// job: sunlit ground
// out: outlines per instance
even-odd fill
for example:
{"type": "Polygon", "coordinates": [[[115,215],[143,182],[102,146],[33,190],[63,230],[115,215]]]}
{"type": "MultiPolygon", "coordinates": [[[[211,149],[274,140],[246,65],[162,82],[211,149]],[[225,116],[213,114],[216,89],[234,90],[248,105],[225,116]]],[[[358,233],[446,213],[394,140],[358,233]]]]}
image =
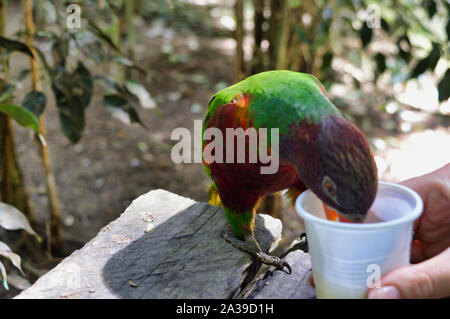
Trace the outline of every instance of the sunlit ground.
{"type": "MultiPolygon", "coordinates": [[[[433,129],[418,130],[414,131],[414,128],[423,124],[429,114],[450,114],[450,101],[438,103],[437,80],[427,73],[422,75],[416,80],[409,80],[405,86],[398,86],[396,98],[402,103],[411,106],[418,111],[404,110],[400,112],[401,124],[401,130],[405,133],[397,139],[376,140],[374,144],[377,148],[376,155],[380,178],[385,180],[398,182],[412,177],[428,173],[450,162],[450,129],[444,125],[433,129]]],[[[446,66],[442,62],[437,67],[437,72],[441,73],[445,72],[446,66]]]]}
{"type": "Polygon", "coordinates": [[[398,182],[409,178],[428,173],[450,162],[450,129],[439,128],[434,130],[428,130],[406,134],[402,137],[398,139],[398,146],[390,146],[386,145],[376,152],[376,160],[379,172],[380,179],[390,181],[398,182]]]}

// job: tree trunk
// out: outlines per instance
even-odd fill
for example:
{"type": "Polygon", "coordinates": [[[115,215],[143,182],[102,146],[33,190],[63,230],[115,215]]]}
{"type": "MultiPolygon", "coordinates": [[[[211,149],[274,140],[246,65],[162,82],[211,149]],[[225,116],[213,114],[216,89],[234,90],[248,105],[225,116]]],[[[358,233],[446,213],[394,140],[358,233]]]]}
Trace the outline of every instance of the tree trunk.
{"type": "Polygon", "coordinates": [[[0,192],[0,201],[7,203],[15,207],[25,214],[31,223],[34,219],[34,214],[31,203],[24,187],[23,180],[23,176],[17,160],[11,119],[7,116],[3,114],[0,114],[0,192]]]}
{"type": "Polygon", "coordinates": [[[236,47],[234,69],[234,81],[235,83],[243,79],[245,74],[244,69],[244,53],[243,48],[244,26],[244,19],[243,0],[236,0],[234,7],[236,23],[235,37],[236,43],[236,47]]]}
{"type": "Polygon", "coordinates": [[[277,38],[279,31],[280,22],[282,17],[282,7],[283,1],[279,0],[275,1],[270,1],[271,14],[269,22],[269,30],[268,34],[269,42],[269,52],[270,68],[272,69],[276,68],[276,58],[278,47],[277,42],[277,38]]]}
{"type": "MultiPolygon", "coordinates": [[[[40,133],[44,140],[38,139],[38,143],[40,148],[41,156],[45,172],[45,177],[47,193],[49,201],[51,238],[51,242],[53,247],[60,252],[62,250],[61,223],[61,214],[59,204],[58,197],[54,175],[51,165],[50,153],[47,141],[47,133],[44,114],[42,114],[39,120],[40,122],[40,133]]],[[[37,57],[37,54],[34,48],[34,37],[35,29],[32,12],[32,0],[23,0],[23,4],[25,12],[25,21],[27,33],[26,36],[26,41],[34,56],[37,57]]],[[[33,90],[41,91],[41,86],[39,74],[39,67],[36,59],[30,58],[30,65],[32,77],[32,84],[33,90]]]]}
{"type": "MultiPolygon", "coordinates": [[[[31,222],[34,218],[32,206],[24,187],[22,173],[17,158],[13,133],[12,120],[6,115],[0,113],[0,201],[7,203],[12,205],[24,213],[31,222]]],[[[0,36],[5,36],[6,26],[6,0],[0,0],[0,36]]],[[[0,62],[3,66],[4,77],[6,76],[8,71],[8,60],[5,56],[0,62]]],[[[0,95],[4,83],[6,79],[2,78],[0,80],[0,95]]]]}
{"type": "Polygon", "coordinates": [[[276,46],[277,50],[276,55],[276,69],[288,69],[288,47],[290,36],[291,24],[291,20],[290,9],[288,0],[284,0],[283,2],[282,17],[279,21],[280,25],[276,39],[276,46]]]}
{"type": "Polygon", "coordinates": [[[254,8],[254,46],[252,66],[251,73],[254,74],[264,71],[263,58],[263,54],[261,45],[263,38],[263,28],[262,26],[264,22],[264,17],[263,13],[264,7],[264,0],[253,0],[254,8]]]}

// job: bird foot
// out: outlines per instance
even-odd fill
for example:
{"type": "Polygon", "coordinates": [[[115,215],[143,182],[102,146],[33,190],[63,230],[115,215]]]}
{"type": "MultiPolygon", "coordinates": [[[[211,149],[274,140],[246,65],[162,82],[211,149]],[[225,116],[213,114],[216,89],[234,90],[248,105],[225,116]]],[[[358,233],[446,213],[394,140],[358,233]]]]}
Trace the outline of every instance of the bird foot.
{"type": "Polygon", "coordinates": [[[269,255],[263,252],[260,247],[253,235],[249,234],[245,235],[244,240],[237,239],[230,229],[228,229],[223,232],[223,238],[232,245],[237,248],[250,254],[258,261],[266,265],[275,266],[277,270],[280,270],[288,274],[291,274],[291,268],[289,264],[276,256],[269,255]]]}
{"type": "Polygon", "coordinates": [[[280,258],[284,258],[286,256],[290,253],[297,250],[301,250],[306,253],[308,252],[308,243],[305,232],[304,234],[303,232],[298,239],[294,240],[289,248],[280,255],[280,258]]]}
{"type": "Polygon", "coordinates": [[[268,265],[275,266],[277,270],[281,270],[287,274],[291,274],[292,272],[291,268],[289,264],[278,257],[259,252],[254,255],[255,258],[262,263],[268,265]],[[283,269],[286,268],[286,270],[283,269]]]}

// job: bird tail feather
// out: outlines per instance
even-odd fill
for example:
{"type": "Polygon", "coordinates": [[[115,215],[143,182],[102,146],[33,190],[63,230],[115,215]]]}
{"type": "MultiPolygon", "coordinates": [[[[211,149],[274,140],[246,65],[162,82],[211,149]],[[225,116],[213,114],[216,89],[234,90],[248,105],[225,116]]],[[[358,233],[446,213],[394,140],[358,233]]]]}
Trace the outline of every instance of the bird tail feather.
{"type": "Polygon", "coordinates": [[[222,206],[222,204],[218,193],[217,188],[214,182],[210,185],[208,192],[209,201],[207,202],[211,205],[220,206],[222,206]]]}

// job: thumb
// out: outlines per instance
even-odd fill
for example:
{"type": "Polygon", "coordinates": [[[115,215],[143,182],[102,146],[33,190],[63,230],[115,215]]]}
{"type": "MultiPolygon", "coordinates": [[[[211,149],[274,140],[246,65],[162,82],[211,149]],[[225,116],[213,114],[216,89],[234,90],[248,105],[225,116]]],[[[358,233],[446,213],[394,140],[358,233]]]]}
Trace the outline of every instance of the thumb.
{"type": "Polygon", "coordinates": [[[381,278],[381,288],[373,288],[368,290],[367,297],[371,299],[411,298],[421,299],[424,298],[442,298],[450,296],[450,248],[447,249],[436,256],[421,263],[406,267],[399,268],[388,273],[381,278]]]}

